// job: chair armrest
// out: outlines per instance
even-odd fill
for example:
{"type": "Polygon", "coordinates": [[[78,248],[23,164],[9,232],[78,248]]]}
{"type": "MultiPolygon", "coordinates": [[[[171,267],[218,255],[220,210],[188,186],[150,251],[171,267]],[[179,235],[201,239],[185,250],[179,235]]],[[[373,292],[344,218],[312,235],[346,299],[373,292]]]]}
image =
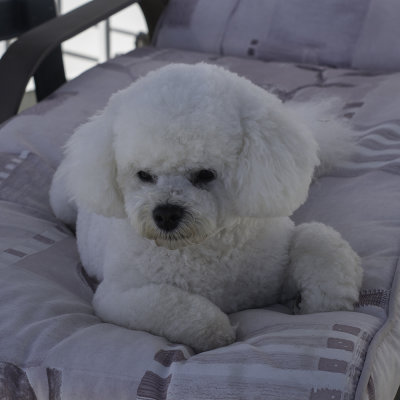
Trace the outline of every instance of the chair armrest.
{"type": "MultiPolygon", "coordinates": [[[[139,0],[94,0],[68,13],[48,21],[21,35],[19,39],[10,46],[0,61],[0,124],[17,113],[28,82],[45,58],[61,43],[128,6],[139,0]]],[[[150,35],[154,32],[155,26],[166,2],[162,0],[142,0],[140,3],[149,28],[150,35]]]]}

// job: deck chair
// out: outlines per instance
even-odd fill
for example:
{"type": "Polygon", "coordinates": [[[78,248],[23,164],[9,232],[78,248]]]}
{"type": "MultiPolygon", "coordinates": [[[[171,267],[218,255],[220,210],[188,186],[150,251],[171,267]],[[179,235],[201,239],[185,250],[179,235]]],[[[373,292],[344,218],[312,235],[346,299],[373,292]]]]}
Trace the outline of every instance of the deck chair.
{"type": "Polygon", "coordinates": [[[152,41],[150,46],[134,50],[95,67],[61,86],[36,105],[16,115],[27,82],[47,55],[63,41],[131,4],[133,0],[94,0],[68,14],[53,19],[21,36],[0,60],[0,291],[0,397],[5,399],[48,400],[107,400],[111,399],[170,400],[264,399],[275,400],[390,400],[395,398],[400,382],[400,55],[398,47],[400,4],[397,0],[305,0],[301,2],[269,0],[143,0],[139,3],[147,20],[152,41]],[[80,262],[74,233],[53,215],[47,198],[52,175],[63,157],[63,145],[78,126],[104,107],[111,95],[150,71],[176,62],[191,64],[202,62],[220,65],[247,78],[287,102],[316,101],[334,98],[332,116],[348,120],[357,146],[351,158],[313,183],[307,201],[293,216],[296,223],[319,221],[334,227],[348,241],[361,257],[365,275],[359,301],[354,312],[335,312],[293,316],[281,305],[242,311],[229,316],[238,327],[237,343],[197,355],[188,347],[145,332],[126,329],[100,320],[94,313],[91,303],[94,286],[80,262]]]}

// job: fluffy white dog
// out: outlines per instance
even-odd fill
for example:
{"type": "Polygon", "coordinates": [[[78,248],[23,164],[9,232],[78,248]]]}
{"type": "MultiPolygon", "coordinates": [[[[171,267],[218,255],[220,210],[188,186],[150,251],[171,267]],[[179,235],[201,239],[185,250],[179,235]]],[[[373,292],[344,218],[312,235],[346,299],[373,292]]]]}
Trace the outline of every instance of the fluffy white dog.
{"type": "Polygon", "coordinates": [[[216,66],[200,64],[194,66],[171,65],[149,74],[113,96],[104,110],[78,129],[67,143],[66,156],[55,175],[50,194],[52,206],[57,216],[70,223],[74,222],[76,204],[78,209],[77,226],[78,244],[83,266],[101,281],[93,300],[95,311],[102,319],[133,329],[144,330],[193,347],[197,352],[233,343],[236,330],[231,326],[227,313],[267,305],[302,294],[297,311],[303,313],[337,310],[351,310],[358,299],[362,276],[359,257],[335,230],[318,222],[294,226],[289,216],[305,201],[315,167],[319,164],[318,146],[311,132],[275,97],[245,79],[216,66]]]}

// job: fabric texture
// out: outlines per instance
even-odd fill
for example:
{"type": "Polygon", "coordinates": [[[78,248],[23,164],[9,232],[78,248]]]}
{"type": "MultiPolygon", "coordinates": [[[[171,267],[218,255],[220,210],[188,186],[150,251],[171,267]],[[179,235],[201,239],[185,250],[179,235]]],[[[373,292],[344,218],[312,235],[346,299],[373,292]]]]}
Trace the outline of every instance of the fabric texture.
{"type": "MultiPolygon", "coordinates": [[[[0,130],[0,397],[48,400],[131,398],[144,399],[282,399],[311,400],[392,399],[398,387],[400,320],[399,274],[398,270],[400,221],[398,216],[400,160],[400,127],[399,110],[400,74],[380,74],[300,64],[272,62],[173,49],[149,48],[132,52],[93,69],[59,89],[53,96],[5,123],[0,130]],[[164,338],[103,323],[95,316],[91,305],[93,282],[89,282],[80,264],[73,233],[52,216],[47,197],[51,177],[62,156],[62,146],[74,129],[105,105],[110,95],[150,71],[172,62],[196,63],[201,61],[218,64],[248,78],[258,85],[274,93],[286,102],[335,98],[332,113],[348,120],[354,129],[353,135],[358,145],[352,159],[318,180],[311,187],[309,199],[294,215],[296,223],[315,221],[326,223],[338,230],[362,258],[365,275],[360,301],[355,311],[293,316],[282,306],[240,312],[230,316],[233,323],[238,325],[238,341],[231,346],[195,355],[188,347],[167,342],[164,338]]],[[[180,11],[186,15],[195,12],[189,4],[180,11]]],[[[228,8],[229,0],[220,3],[228,8]]]]}
{"type": "Polygon", "coordinates": [[[345,0],[296,1],[262,0],[220,0],[217,5],[211,0],[171,0],[160,26],[156,41],[157,46],[163,48],[171,47],[189,50],[269,60],[275,60],[374,70],[398,71],[400,67],[400,53],[397,49],[400,32],[398,21],[400,16],[400,4],[395,0],[356,0],[349,2],[345,0]]]}

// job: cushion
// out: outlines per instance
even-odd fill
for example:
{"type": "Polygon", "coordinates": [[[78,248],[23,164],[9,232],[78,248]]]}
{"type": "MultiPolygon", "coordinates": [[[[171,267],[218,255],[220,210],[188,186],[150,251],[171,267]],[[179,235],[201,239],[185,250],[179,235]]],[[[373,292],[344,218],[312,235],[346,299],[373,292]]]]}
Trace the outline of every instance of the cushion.
{"type": "Polygon", "coordinates": [[[49,98],[5,123],[0,130],[0,392],[12,398],[43,399],[165,399],[353,399],[392,399],[398,387],[400,335],[399,245],[400,223],[398,208],[400,201],[400,122],[398,118],[400,74],[365,73],[344,69],[274,62],[164,48],[147,48],[134,51],[93,69],[65,85],[49,98]],[[52,215],[47,198],[51,177],[62,156],[62,146],[76,127],[105,105],[110,95],[150,71],[172,62],[196,63],[202,61],[218,64],[242,75],[279,96],[285,102],[337,97],[332,113],[347,119],[354,128],[353,135],[358,144],[353,158],[312,184],[308,201],[293,215],[296,223],[315,220],[329,224],[339,231],[362,257],[365,276],[359,304],[354,312],[338,312],[293,316],[281,305],[235,313],[230,316],[232,323],[238,325],[238,341],[230,346],[195,355],[191,349],[145,332],[130,330],[101,321],[94,313],[91,304],[93,285],[81,265],[73,233],[52,215]]]}
{"type": "Polygon", "coordinates": [[[213,0],[170,0],[159,28],[155,43],[160,48],[177,48],[225,55],[249,57],[265,60],[287,61],[373,70],[398,71],[400,67],[400,53],[397,49],[400,35],[400,3],[396,0],[318,0],[289,1],[269,0],[218,0],[218,8],[213,0]]]}

